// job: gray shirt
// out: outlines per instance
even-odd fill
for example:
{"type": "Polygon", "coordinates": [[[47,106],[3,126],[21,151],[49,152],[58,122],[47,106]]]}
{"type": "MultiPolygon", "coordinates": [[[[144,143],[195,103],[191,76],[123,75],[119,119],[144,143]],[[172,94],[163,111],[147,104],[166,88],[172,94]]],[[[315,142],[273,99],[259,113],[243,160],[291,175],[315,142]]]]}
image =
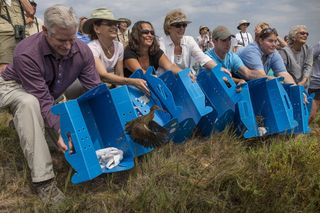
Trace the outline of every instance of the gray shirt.
{"type": "Polygon", "coordinates": [[[319,42],[314,46],[313,47],[313,69],[312,74],[310,80],[310,85],[309,87],[313,89],[320,89],[320,42],[319,42]]]}
{"type": "Polygon", "coordinates": [[[309,48],[306,44],[302,46],[301,51],[296,53],[292,51],[292,49],[288,46],[285,47],[279,50],[279,52],[281,56],[282,57],[287,70],[291,75],[297,84],[298,83],[304,78],[304,77],[309,78],[311,74],[313,61],[312,48],[309,48]]]}

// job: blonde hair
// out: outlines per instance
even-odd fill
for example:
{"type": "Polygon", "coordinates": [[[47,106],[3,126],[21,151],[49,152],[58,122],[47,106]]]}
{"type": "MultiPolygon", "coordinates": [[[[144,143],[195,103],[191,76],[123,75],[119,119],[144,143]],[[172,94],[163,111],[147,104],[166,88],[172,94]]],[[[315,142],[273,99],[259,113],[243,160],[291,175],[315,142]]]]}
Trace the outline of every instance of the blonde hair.
{"type": "Polygon", "coordinates": [[[169,35],[169,28],[172,23],[174,23],[175,20],[182,19],[187,20],[187,16],[186,18],[185,12],[184,14],[181,9],[175,9],[173,10],[172,10],[168,13],[167,14],[165,18],[163,27],[165,35],[169,35]]]}
{"type": "Polygon", "coordinates": [[[260,34],[263,29],[270,28],[270,24],[269,24],[265,22],[261,22],[255,26],[255,41],[257,42],[259,40],[260,34]]]}

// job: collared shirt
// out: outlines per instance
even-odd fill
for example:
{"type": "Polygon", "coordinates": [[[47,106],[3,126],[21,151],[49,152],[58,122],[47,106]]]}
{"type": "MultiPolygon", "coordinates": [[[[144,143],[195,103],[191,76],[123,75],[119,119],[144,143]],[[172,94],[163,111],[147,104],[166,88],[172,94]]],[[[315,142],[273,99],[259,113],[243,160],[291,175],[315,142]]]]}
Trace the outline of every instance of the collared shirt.
{"type": "MultiPolygon", "coordinates": [[[[14,35],[14,25],[24,25],[24,17],[22,13],[21,12],[21,4],[19,0],[13,0],[11,1],[6,1],[2,2],[3,6],[0,6],[0,14],[4,17],[0,17],[0,35],[14,35]],[[8,16],[9,13],[9,18],[8,16]],[[11,19],[11,24],[10,22],[11,19]]],[[[0,0],[1,3],[2,0],[0,0]]],[[[29,31],[25,32],[28,33],[28,32],[29,31]]]]}
{"type": "Polygon", "coordinates": [[[224,59],[221,59],[216,53],[214,49],[211,49],[205,52],[211,58],[218,64],[222,64],[222,68],[223,67],[229,70],[235,74],[237,74],[240,67],[244,66],[244,65],[239,56],[236,54],[230,51],[226,54],[224,59]]]}
{"type": "Polygon", "coordinates": [[[238,51],[238,54],[241,59],[245,65],[246,66],[250,69],[257,70],[264,70],[267,75],[271,68],[275,74],[281,72],[287,72],[287,71],[281,56],[280,55],[276,49],[273,53],[272,53],[268,55],[264,55],[264,54],[257,43],[255,41],[244,48],[243,48],[238,51]]]}
{"type": "MultiPolygon", "coordinates": [[[[201,67],[202,66],[211,60],[209,56],[204,53],[200,48],[192,36],[184,36],[183,37],[180,44],[182,48],[182,51],[180,63],[176,64],[182,69],[189,68],[191,67],[192,57],[196,63],[200,63],[201,67]]],[[[160,38],[159,41],[160,48],[162,49],[172,63],[176,63],[175,59],[174,50],[175,46],[173,42],[170,37],[171,36],[165,36],[164,38],[160,38]]]]}
{"type": "Polygon", "coordinates": [[[14,80],[18,83],[21,84],[25,91],[33,95],[39,100],[42,116],[49,127],[53,127],[58,131],[60,127],[59,120],[59,116],[54,115],[51,111],[55,99],[58,97],[78,78],[85,89],[90,89],[96,86],[100,83],[100,79],[96,70],[93,56],[91,51],[87,45],[77,39],[73,45],[68,55],[61,58],[56,58],[54,53],[47,41],[43,32],[40,32],[21,41],[16,47],[14,55],[13,63],[8,66],[1,76],[2,76],[4,80],[14,80]]]}

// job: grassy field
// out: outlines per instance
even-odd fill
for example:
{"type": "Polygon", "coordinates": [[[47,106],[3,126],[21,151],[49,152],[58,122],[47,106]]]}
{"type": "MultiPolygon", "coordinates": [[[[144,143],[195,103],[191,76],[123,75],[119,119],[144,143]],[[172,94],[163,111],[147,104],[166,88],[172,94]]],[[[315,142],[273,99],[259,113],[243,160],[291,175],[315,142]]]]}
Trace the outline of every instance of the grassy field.
{"type": "MultiPolygon", "coordinates": [[[[63,212],[320,212],[320,145],[318,141],[319,135],[315,132],[309,135],[291,136],[275,136],[254,141],[243,140],[235,137],[231,131],[226,131],[207,140],[195,138],[182,145],[168,144],[139,159],[137,166],[131,171],[100,176],[92,181],[77,185],[71,185],[70,180],[71,170],[61,153],[53,152],[54,164],[59,186],[67,196],[65,204],[54,211],[63,212]]],[[[0,125],[0,212],[46,212],[50,210],[45,204],[41,203],[31,190],[29,171],[19,146],[19,141],[15,132],[4,125],[0,125]]]]}

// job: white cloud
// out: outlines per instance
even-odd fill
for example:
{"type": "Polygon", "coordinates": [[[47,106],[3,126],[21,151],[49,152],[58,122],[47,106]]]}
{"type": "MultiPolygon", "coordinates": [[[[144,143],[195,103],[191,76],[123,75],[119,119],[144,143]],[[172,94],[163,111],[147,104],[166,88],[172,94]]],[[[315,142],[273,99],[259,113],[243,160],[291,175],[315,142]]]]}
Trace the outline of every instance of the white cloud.
{"type": "Polygon", "coordinates": [[[116,17],[128,17],[134,22],[138,20],[148,20],[154,24],[157,34],[163,35],[162,25],[166,13],[172,9],[181,8],[187,15],[192,22],[188,27],[187,34],[194,36],[198,36],[198,27],[203,24],[207,25],[211,29],[218,25],[226,25],[233,33],[237,31],[236,26],[241,19],[246,19],[250,21],[251,25],[249,29],[252,33],[255,24],[262,21],[266,21],[276,27],[281,35],[286,34],[291,26],[299,24],[303,24],[307,25],[310,31],[309,44],[314,44],[320,40],[320,29],[319,25],[320,21],[320,0],[309,0],[305,1],[295,0],[207,0],[164,0],[160,1],[150,0],[120,0],[106,1],[98,0],[94,1],[74,0],[55,0],[54,2],[47,0],[38,1],[38,11],[41,18],[44,11],[48,6],[58,3],[70,5],[75,9],[78,15],[84,15],[89,16],[91,10],[100,7],[106,7],[112,9],[116,17]]]}

